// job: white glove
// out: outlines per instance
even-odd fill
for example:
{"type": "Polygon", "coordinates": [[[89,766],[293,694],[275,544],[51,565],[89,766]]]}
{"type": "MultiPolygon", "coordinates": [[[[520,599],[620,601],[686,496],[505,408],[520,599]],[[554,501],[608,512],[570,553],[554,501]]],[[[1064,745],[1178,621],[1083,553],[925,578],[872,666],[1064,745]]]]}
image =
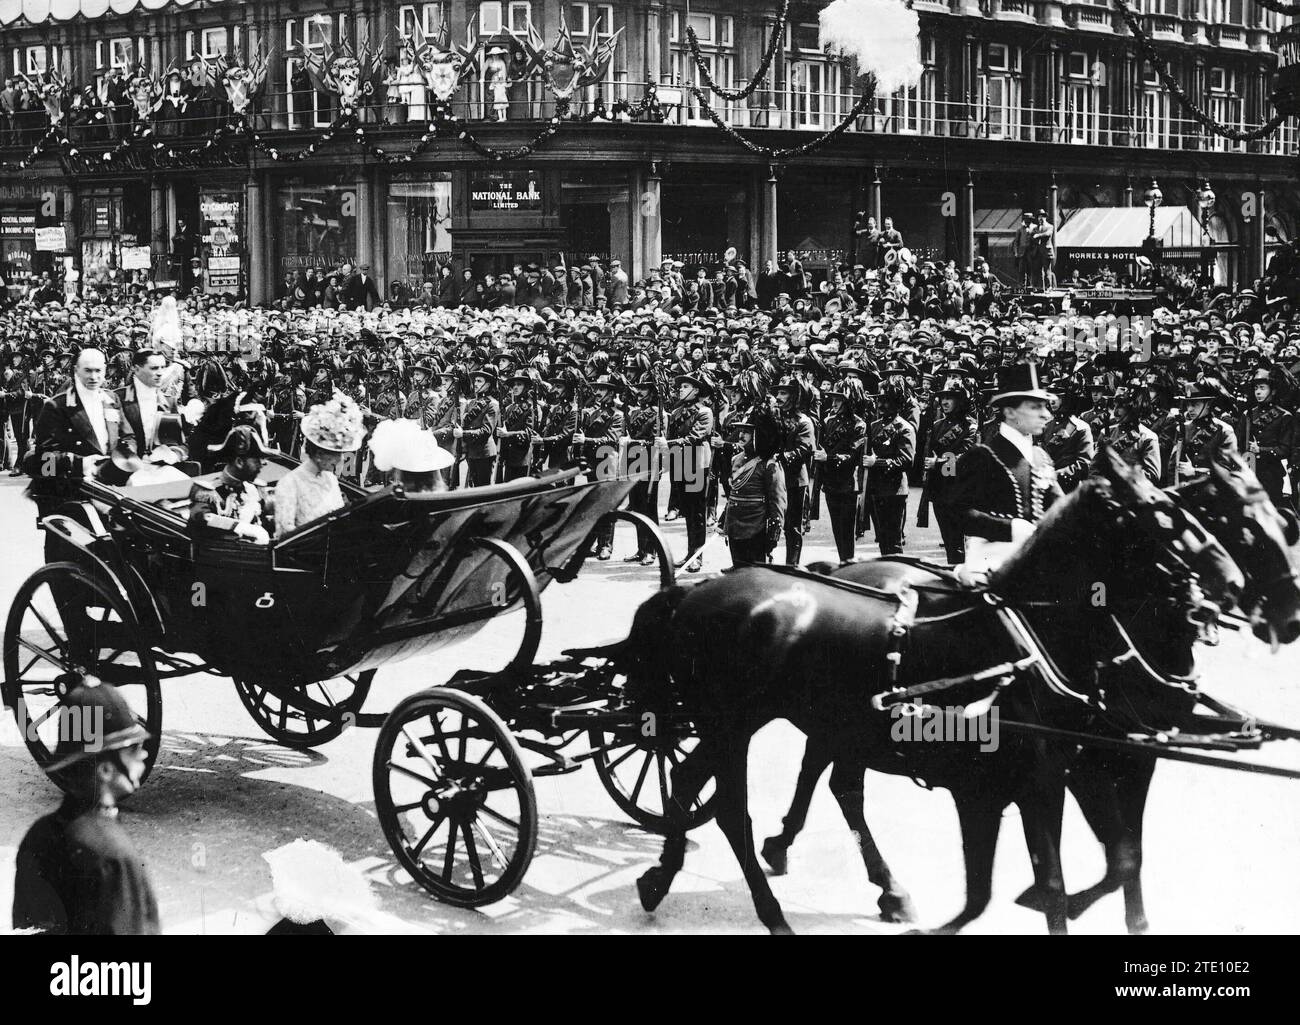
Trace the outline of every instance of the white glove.
{"type": "Polygon", "coordinates": [[[1011,527],[1012,541],[1016,543],[1024,542],[1034,531],[1034,524],[1027,520],[1018,517],[1011,520],[1011,527]]]}
{"type": "Polygon", "coordinates": [[[107,457],[96,455],[83,457],[82,468],[83,476],[87,478],[93,478],[99,465],[105,461],[107,457]]]}
{"type": "Polygon", "coordinates": [[[242,523],[236,527],[234,533],[255,543],[261,545],[267,545],[270,541],[270,537],[267,531],[263,527],[258,524],[248,524],[242,523]]]}

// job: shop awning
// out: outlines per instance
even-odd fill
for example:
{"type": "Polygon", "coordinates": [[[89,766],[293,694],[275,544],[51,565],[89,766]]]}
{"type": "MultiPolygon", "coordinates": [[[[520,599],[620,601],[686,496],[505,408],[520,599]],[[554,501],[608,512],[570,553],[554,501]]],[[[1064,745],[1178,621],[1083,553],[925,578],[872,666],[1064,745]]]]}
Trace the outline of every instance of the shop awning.
{"type": "MultiPolygon", "coordinates": [[[[41,24],[51,20],[58,21],[68,21],[77,18],[95,19],[107,14],[126,15],[141,9],[148,11],[157,11],[173,7],[188,7],[204,1],[200,0],[0,0],[0,26],[8,26],[21,19],[30,24],[41,24]]],[[[209,4],[225,2],[223,0],[205,0],[209,4]]]]}
{"type": "MultiPolygon", "coordinates": [[[[1139,251],[1151,231],[1151,212],[1146,206],[1136,207],[1111,207],[1081,208],[1075,211],[1057,232],[1056,245],[1059,250],[1118,251],[1139,251]]],[[[1166,250],[1198,250],[1205,245],[1204,231],[1190,208],[1180,206],[1158,207],[1155,212],[1154,235],[1162,241],[1166,250]]],[[[1227,240],[1214,238],[1220,243],[1227,240]]]]}
{"type": "Polygon", "coordinates": [[[981,235],[1014,236],[1020,228],[1022,210],[1015,208],[992,208],[988,209],[977,210],[974,228],[974,234],[981,235]]]}

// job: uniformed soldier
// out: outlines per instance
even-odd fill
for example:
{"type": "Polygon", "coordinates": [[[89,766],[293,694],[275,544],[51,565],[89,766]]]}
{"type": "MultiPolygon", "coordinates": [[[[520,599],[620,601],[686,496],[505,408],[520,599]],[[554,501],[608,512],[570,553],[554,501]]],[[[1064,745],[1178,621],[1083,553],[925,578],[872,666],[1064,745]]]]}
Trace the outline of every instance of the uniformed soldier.
{"type": "Polygon", "coordinates": [[[1132,465],[1140,466],[1147,477],[1158,486],[1162,479],[1162,455],[1160,442],[1156,434],[1145,422],[1149,416],[1151,406],[1146,394],[1133,388],[1125,387],[1114,398],[1113,408],[1115,423],[1103,436],[1105,442],[1132,465]]]}
{"type": "Polygon", "coordinates": [[[306,389],[300,384],[296,383],[286,371],[282,370],[277,376],[268,396],[268,427],[271,443],[281,451],[292,455],[296,453],[299,436],[299,423],[308,409],[306,389]]]}
{"type": "Polygon", "coordinates": [[[1208,470],[1217,453],[1234,453],[1238,451],[1235,432],[1225,421],[1213,415],[1215,405],[1224,401],[1225,396],[1222,389],[1202,379],[1193,389],[1192,394],[1178,398],[1184,407],[1184,423],[1177,442],[1177,483],[1208,470]]]}
{"type": "Polygon", "coordinates": [[[1096,448],[1092,430],[1088,423],[1065,408],[1059,408],[1042,434],[1040,443],[1052,458],[1062,492],[1068,493],[1078,486],[1088,475],[1096,454],[1096,448]]]}
{"type": "Polygon", "coordinates": [[[811,417],[802,411],[804,395],[802,382],[794,375],[780,378],[773,390],[777,406],[782,435],[777,459],[785,471],[787,502],[784,533],[786,545],[786,565],[798,565],[802,548],[804,512],[810,480],[808,465],[816,446],[815,428],[811,417]]]}
{"type": "Polygon", "coordinates": [[[686,521],[688,554],[679,566],[693,573],[702,569],[702,560],[698,554],[706,542],[706,491],[711,448],[708,442],[714,432],[714,414],[707,400],[713,395],[713,384],[705,377],[697,373],[677,376],[678,402],[670,414],[667,435],[655,440],[668,448],[669,467],[672,481],[679,485],[681,517],[686,521]]]}
{"type": "MultiPolygon", "coordinates": [[[[658,402],[657,385],[653,375],[648,372],[629,386],[635,399],[628,409],[625,418],[628,441],[627,458],[629,467],[633,472],[648,473],[648,477],[637,482],[629,497],[629,509],[647,516],[653,523],[658,523],[658,499],[662,452],[655,445],[655,438],[662,435],[664,428],[658,402]]],[[[657,559],[648,533],[638,526],[638,544],[636,553],[625,558],[625,562],[652,565],[657,559]]]]}
{"type": "Polygon", "coordinates": [[[563,368],[551,386],[551,400],[535,443],[537,448],[536,459],[545,461],[545,468],[551,470],[565,468],[574,464],[576,457],[572,452],[573,436],[578,429],[581,415],[580,403],[576,396],[577,385],[579,378],[576,371],[571,368],[563,368]]]}
{"type": "Polygon", "coordinates": [[[435,412],[439,396],[432,384],[435,376],[434,366],[427,360],[421,360],[410,369],[411,382],[405,398],[403,413],[404,418],[418,421],[425,430],[432,430],[431,416],[435,412]]]}
{"type": "Polygon", "coordinates": [[[1240,419],[1238,443],[1249,459],[1253,455],[1255,473],[1276,506],[1281,507],[1284,501],[1283,484],[1287,468],[1296,469],[1295,447],[1296,443],[1295,419],[1293,414],[1278,404],[1278,383],[1276,370],[1256,369],[1251,383],[1254,403],[1240,419]]]}
{"type": "Polygon", "coordinates": [[[498,451],[496,431],[500,423],[500,409],[498,401],[492,394],[497,384],[497,374],[494,368],[485,366],[471,372],[470,377],[471,395],[466,404],[462,422],[452,428],[452,437],[463,442],[467,467],[466,487],[486,486],[492,483],[494,462],[498,451]]]}
{"type": "Polygon", "coordinates": [[[966,373],[950,367],[946,372],[938,396],[938,410],[940,415],[935,421],[929,434],[924,465],[926,477],[922,502],[930,502],[933,506],[948,562],[955,565],[964,561],[963,525],[960,517],[951,504],[951,496],[956,477],[956,467],[959,457],[979,442],[977,421],[971,411],[974,382],[966,373]]]}
{"type": "Polygon", "coordinates": [[[863,464],[867,469],[866,491],[870,492],[878,542],[882,556],[902,553],[904,546],[904,529],[908,491],[907,471],[912,465],[915,457],[916,433],[914,426],[903,414],[905,397],[887,383],[879,399],[880,417],[869,427],[863,464]]]}
{"type": "MultiPolygon", "coordinates": [[[[591,384],[593,403],[582,414],[578,430],[573,436],[573,445],[582,451],[588,479],[610,479],[619,472],[621,444],[625,434],[624,417],[617,403],[623,385],[616,376],[607,373],[597,376],[591,384]]],[[[605,562],[611,557],[615,523],[611,521],[600,528],[596,537],[597,558],[605,562]]]]}
{"type": "Polygon", "coordinates": [[[820,443],[813,457],[820,467],[821,490],[826,499],[828,513],[839,558],[843,562],[854,558],[856,541],[855,532],[861,465],[866,442],[867,424],[854,411],[864,398],[861,382],[854,378],[846,378],[839,385],[822,391],[826,415],[820,443]]]}
{"type": "Polygon", "coordinates": [[[384,362],[375,369],[376,383],[370,398],[370,411],[377,420],[393,420],[402,418],[405,409],[406,399],[401,390],[397,367],[392,363],[384,362]]]}
{"type": "Polygon", "coordinates": [[[464,444],[455,433],[462,422],[467,402],[463,395],[458,373],[454,368],[442,372],[439,376],[441,387],[439,391],[437,404],[429,415],[432,432],[440,447],[449,451],[453,457],[453,464],[441,473],[449,489],[456,489],[460,482],[460,462],[464,453],[464,444]]]}
{"type": "Polygon", "coordinates": [[[534,384],[533,370],[519,370],[508,379],[510,393],[502,410],[501,423],[496,432],[500,443],[500,455],[497,474],[498,482],[509,481],[528,475],[531,471],[533,454],[533,441],[538,421],[537,406],[532,393],[534,384]]]}

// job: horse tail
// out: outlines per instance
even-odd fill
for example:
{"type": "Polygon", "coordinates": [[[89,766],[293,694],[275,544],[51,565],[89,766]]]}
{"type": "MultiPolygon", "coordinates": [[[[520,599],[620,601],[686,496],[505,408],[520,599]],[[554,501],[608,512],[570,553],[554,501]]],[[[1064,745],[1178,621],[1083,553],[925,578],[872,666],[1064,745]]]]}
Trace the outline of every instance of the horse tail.
{"type": "Polygon", "coordinates": [[[627,678],[626,692],[637,702],[653,708],[661,708],[672,704],[677,696],[672,674],[670,657],[676,646],[670,640],[675,629],[673,621],[678,607],[687,593],[687,588],[673,585],[657,593],[640,606],[635,615],[627,638],[621,646],[617,659],[627,678]]]}

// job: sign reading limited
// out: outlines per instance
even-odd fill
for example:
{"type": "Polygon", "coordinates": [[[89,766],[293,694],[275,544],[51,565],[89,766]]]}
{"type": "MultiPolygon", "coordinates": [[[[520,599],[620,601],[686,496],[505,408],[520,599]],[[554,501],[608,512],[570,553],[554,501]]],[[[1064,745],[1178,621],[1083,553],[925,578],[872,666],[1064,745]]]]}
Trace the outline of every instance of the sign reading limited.
{"type": "Polygon", "coordinates": [[[477,212],[542,212],[542,202],[539,177],[534,171],[520,170],[476,171],[471,173],[470,186],[470,210],[477,212]]]}

